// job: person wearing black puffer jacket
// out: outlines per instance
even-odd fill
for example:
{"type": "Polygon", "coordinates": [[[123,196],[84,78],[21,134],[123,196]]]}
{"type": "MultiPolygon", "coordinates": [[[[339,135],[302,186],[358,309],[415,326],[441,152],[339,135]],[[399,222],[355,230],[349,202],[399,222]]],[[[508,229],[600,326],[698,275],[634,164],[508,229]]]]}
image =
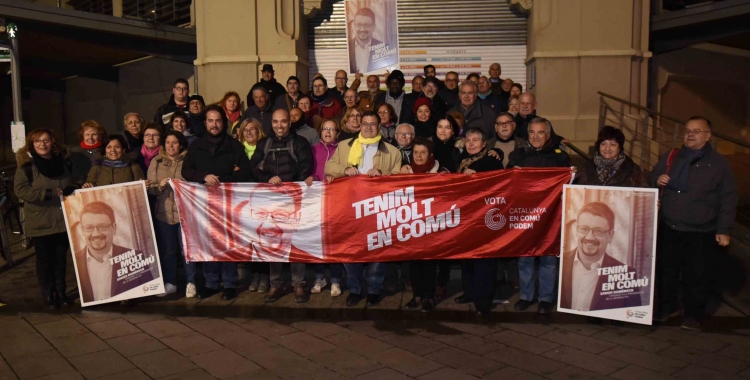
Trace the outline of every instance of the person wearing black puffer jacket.
{"type": "MultiPolygon", "coordinates": [[[[260,140],[250,161],[254,175],[258,182],[265,182],[275,185],[280,185],[284,182],[305,181],[308,186],[313,182],[314,158],[312,149],[307,139],[296,134],[290,127],[290,114],[284,109],[280,109],[273,112],[272,118],[273,134],[260,140]]],[[[296,303],[303,303],[308,301],[309,295],[304,287],[305,263],[291,263],[291,271],[296,303]]],[[[282,262],[272,262],[270,266],[270,276],[271,289],[265,298],[265,302],[274,302],[285,294],[281,277],[282,267],[282,262]]]]}
{"type": "Polygon", "coordinates": [[[171,116],[176,112],[188,113],[189,89],[189,84],[186,79],[180,78],[174,82],[173,93],[166,104],[162,105],[156,112],[153,120],[163,128],[161,129],[167,129],[171,120],[171,116]]]}
{"type": "MultiPolygon", "coordinates": [[[[205,118],[206,134],[189,146],[187,154],[184,159],[182,171],[182,176],[188,181],[200,183],[210,187],[226,182],[248,182],[252,180],[249,160],[242,144],[224,132],[228,123],[228,119],[222,107],[213,104],[206,109],[205,118]]],[[[205,299],[219,292],[219,281],[221,276],[224,284],[223,300],[230,300],[235,297],[238,280],[237,262],[204,262],[203,267],[205,286],[198,294],[199,299],[205,299]]]]}

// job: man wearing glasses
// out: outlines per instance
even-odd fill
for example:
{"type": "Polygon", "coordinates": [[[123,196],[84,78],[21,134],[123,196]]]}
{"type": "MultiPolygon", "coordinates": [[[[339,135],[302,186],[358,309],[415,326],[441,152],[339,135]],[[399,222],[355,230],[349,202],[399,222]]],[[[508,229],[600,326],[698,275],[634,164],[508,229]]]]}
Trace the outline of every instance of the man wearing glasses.
{"type": "Polygon", "coordinates": [[[189,114],[188,106],[189,94],[189,84],[186,79],[180,78],[174,82],[173,89],[173,93],[168,102],[160,107],[159,107],[154,118],[154,122],[166,129],[168,129],[171,118],[174,112],[184,112],[187,117],[189,114]]]}
{"type": "MultiPolygon", "coordinates": [[[[580,311],[591,311],[642,306],[641,293],[636,291],[631,293],[612,295],[602,295],[603,284],[608,282],[608,274],[600,274],[598,270],[608,268],[617,268],[626,265],[607,253],[608,246],[612,241],[615,231],[615,214],[609,206],[601,202],[592,202],[583,206],[578,213],[575,229],[578,246],[563,254],[563,266],[561,284],[561,292],[560,307],[580,311]]],[[[633,268],[628,267],[626,273],[635,273],[633,268]]],[[[636,273],[633,278],[641,278],[636,273]]]]}
{"type": "Polygon", "coordinates": [[[496,117],[494,126],[495,132],[494,137],[489,140],[488,147],[499,150],[503,152],[503,167],[507,167],[510,159],[510,154],[518,148],[527,148],[531,146],[529,144],[525,139],[515,136],[516,123],[515,123],[513,115],[507,112],[502,112],[496,117]]]}
{"type": "Polygon", "coordinates": [[[376,16],[372,10],[366,7],[363,7],[358,9],[354,17],[351,30],[355,36],[349,40],[349,55],[350,73],[365,72],[369,72],[373,70],[371,67],[373,60],[372,55],[372,48],[383,44],[382,42],[373,38],[372,34],[375,29],[375,20],[376,16]]]}
{"type": "Polygon", "coordinates": [[[78,272],[82,302],[91,302],[105,300],[153,280],[154,276],[148,267],[139,275],[128,275],[118,280],[118,274],[119,264],[113,265],[113,258],[131,251],[142,260],[148,258],[142,252],[115,245],[113,241],[117,229],[117,225],[113,209],[105,203],[96,201],[86,204],[81,212],[80,221],[81,232],[86,243],[85,247],[75,253],[76,265],[78,272]]]}

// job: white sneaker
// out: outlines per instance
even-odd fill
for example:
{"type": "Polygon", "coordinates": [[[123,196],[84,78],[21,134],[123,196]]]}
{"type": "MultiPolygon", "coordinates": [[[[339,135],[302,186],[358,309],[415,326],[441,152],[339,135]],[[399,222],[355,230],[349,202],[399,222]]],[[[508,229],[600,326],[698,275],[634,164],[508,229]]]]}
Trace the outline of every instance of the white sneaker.
{"type": "Polygon", "coordinates": [[[176,286],[169,283],[165,283],[165,292],[155,296],[159,297],[163,297],[176,292],[177,289],[176,286]]]}
{"type": "Polygon", "coordinates": [[[327,283],[325,279],[320,279],[315,281],[313,288],[312,286],[311,293],[316,294],[321,292],[323,288],[327,285],[327,283]]]}
{"type": "Polygon", "coordinates": [[[188,283],[186,290],[186,298],[192,298],[196,297],[197,291],[195,284],[191,283],[188,283]]]}
{"type": "Polygon", "coordinates": [[[337,297],[341,295],[341,292],[340,285],[335,283],[331,285],[331,297],[337,297]]]}

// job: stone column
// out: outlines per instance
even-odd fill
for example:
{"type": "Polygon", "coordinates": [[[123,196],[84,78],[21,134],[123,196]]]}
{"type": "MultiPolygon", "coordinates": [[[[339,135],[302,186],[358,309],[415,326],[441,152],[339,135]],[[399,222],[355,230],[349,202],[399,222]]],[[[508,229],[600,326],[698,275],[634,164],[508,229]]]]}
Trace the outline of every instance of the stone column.
{"type": "MultiPolygon", "coordinates": [[[[650,0],[532,0],[523,0],[520,9],[529,9],[527,53],[527,89],[535,94],[538,102],[538,114],[551,120],[557,133],[568,138],[580,148],[587,150],[597,138],[599,119],[599,91],[646,106],[648,61],[651,56],[648,47],[650,0]]],[[[512,4],[520,0],[511,0],[512,4]]]]}
{"type": "Polygon", "coordinates": [[[204,96],[207,103],[218,102],[226,91],[234,90],[240,94],[243,102],[249,90],[261,77],[260,71],[263,64],[273,64],[275,71],[275,77],[283,86],[290,75],[300,76],[303,91],[307,86],[306,80],[309,68],[306,34],[306,22],[302,9],[301,0],[195,0],[195,17],[197,40],[197,58],[194,63],[197,68],[200,94],[204,96]]]}

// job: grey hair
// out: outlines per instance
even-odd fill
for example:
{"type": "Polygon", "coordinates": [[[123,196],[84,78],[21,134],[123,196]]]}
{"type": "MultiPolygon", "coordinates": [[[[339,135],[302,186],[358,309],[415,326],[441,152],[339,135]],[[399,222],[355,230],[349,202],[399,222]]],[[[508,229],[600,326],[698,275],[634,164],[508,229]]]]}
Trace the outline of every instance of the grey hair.
{"type": "Polygon", "coordinates": [[[403,126],[407,126],[410,130],[412,134],[415,134],[416,132],[415,128],[412,124],[406,123],[402,123],[397,126],[396,131],[399,127],[403,126]]]}
{"type": "Polygon", "coordinates": [[[465,85],[470,86],[472,86],[476,94],[477,93],[478,95],[478,85],[475,83],[469,80],[464,80],[466,81],[462,82],[459,88],[465,86],[465,85]]]}
{"type": "Polygon", "coordinates": [[[270,99],[270,95],[264,87],[260,86],[256,86],[256,87],[252,89],[252,93],[256,92],[257,91],[261,91],[265,96],[265,97],[270,99]]]}
{"type": "Polygon", "coordinates": [[[546,131],[548,136],[551,136],[551,124],[549,120],[545,118],[541,117],[536,117],[530,121],[527,128],[527,132],[530,132],[530,126],[533,124],[545,124],[546,126],[546,131]]]}
{"type": "Polygon", "coordinates": [[[123,118],[123,125],[125,126],[127,123],[127,119],[131,116],[135,115],[139,119],[141,126],[142,129],[145,128],[145,122],[143,118],[139,113],[133,112],[128,112],[130,113],[126,113],[123,118]]]}

